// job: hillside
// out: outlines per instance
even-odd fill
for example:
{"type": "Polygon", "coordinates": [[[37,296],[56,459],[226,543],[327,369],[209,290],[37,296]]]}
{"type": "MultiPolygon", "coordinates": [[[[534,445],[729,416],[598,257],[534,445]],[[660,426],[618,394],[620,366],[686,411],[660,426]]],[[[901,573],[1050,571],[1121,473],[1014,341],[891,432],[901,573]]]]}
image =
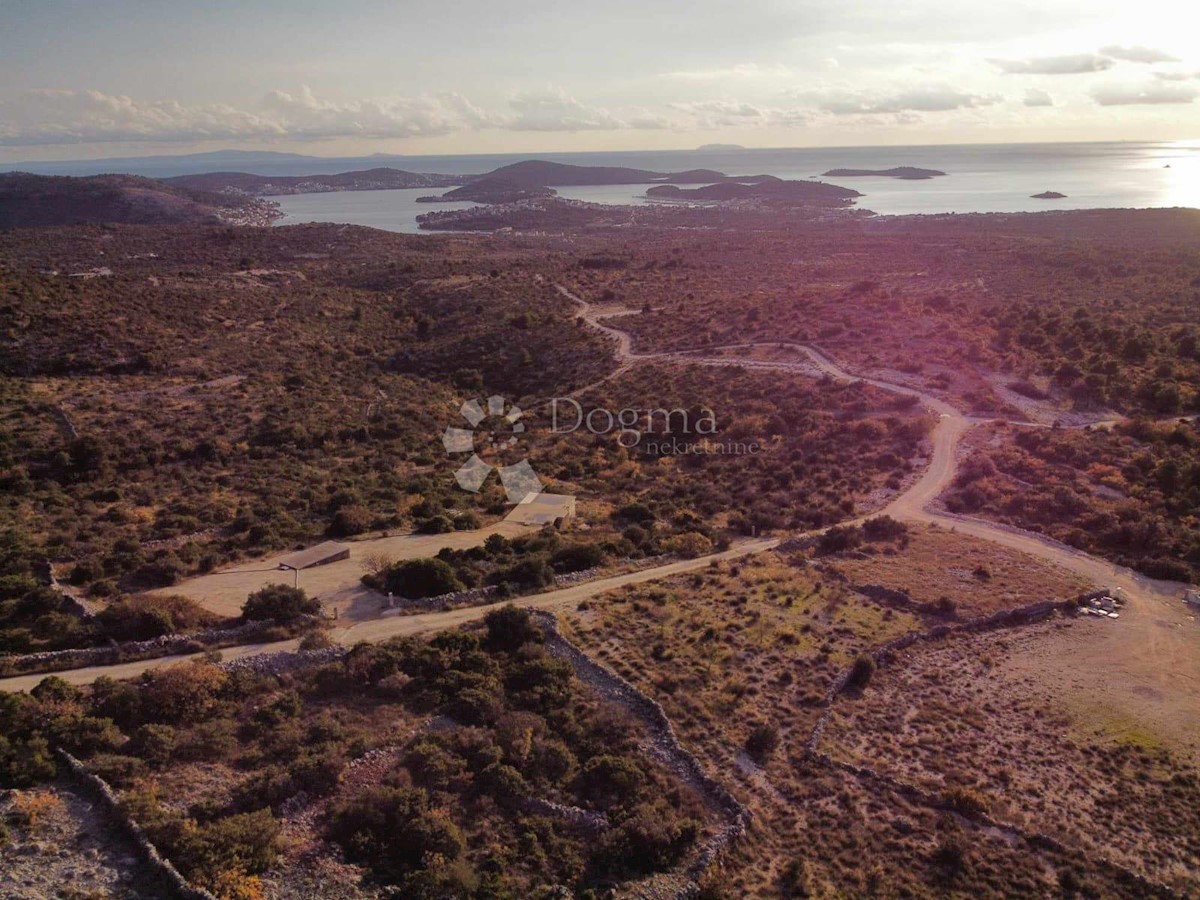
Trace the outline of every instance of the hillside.
{"type": "Polygon", "coordinates": [[[538,160],[528,160],[495,169],[484,177],[490,178],[503,178],[522,185],[539,186],[633,184],[657,181],[666,177],[666,173],[622,167],[606,167],[578,166],[538,160]]]}
{"type": "Polygon", "coordinates": [[[861,196],[859,191],[821,182],[768,180],[752,183],[742,183],[734,181],[721,182],[693,189],[684,189],[668,184],[649,188],[645,193],[650,197],[667,200],[724,201],[739,200],[762,200],[777,203],[796,204],[849,205],[854,198],[861,196]]]}
{"type": "Polygon", "coordinates": [[[0,228],[66,225],[82,223],[167,224],[209,223],[266,224],[277,215],[273,207],[261,201],[164,184],[155,180],[131,175],[106,175],[81,178],[10,173],[0,175],[0,228]]]}
{"type": "Polygon", "coordinates": [[[165,183],[182,188],[218,192],[237,192],[255,196],[269,196],[344,191],[381,190],[426,187],[447,187],[461,184],[467,179],[462,176],[416,173],[385,167],[321,175],[269,176],[238,172],[201,173],[162,179],[165,183]]]}

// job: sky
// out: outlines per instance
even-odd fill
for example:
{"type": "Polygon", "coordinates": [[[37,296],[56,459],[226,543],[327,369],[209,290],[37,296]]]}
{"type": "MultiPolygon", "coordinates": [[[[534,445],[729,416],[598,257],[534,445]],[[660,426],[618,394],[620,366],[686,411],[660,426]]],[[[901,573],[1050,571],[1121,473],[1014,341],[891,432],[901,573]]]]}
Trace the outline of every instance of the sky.
{"type": "Polygon", "coordinates": [[[783,147],[1112,140],[1195,140],[1200,133],[1200,4],[1178,0],[1003,0],[987,3],[940,0],[695,0],[667,3],[650,0],[342,0],[245,0],[233,2],[9,0],[0,5],[0,161],[68,159],[202,151],[234,147],[342,156],[376,153],[432,154],[687,148],[709,143],[783,147]]]}

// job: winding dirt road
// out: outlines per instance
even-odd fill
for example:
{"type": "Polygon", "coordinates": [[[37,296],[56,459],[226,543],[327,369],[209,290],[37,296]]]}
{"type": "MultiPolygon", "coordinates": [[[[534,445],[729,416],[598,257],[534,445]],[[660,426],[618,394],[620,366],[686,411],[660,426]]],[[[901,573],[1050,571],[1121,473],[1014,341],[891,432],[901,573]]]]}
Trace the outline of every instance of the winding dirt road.
{"type": "MultiPolygon", "coordinates": [[[[1172,730],[1180,718],[1200,723],[1200,636],[1181,601],[1181,585],[1155,581],[1037,535],[1012,530],[981,520],[950,516],[929,510],[929,506],[953,480],[957,466],[956,450],[964,434],[977,423],[947,402],[909,387],[852,375],[819,350],[806,345],[774,341],[760,346],[789,347],[802,353],[811,362],[799,363],[732,357],[702,357],[690,352],[635,353],[630,335],[606,322],[630,311],[593,306],[563,286],[555,284],[558,293],[579,305],[587,323],[612,339],[618,367],[603,379],[578,391],[576,395],[610,380],[641,361],[659,360],[811,373],[815,370],[842,381],[862,381],[887,391],[913,397],[938,418],[931,435],[932,457],[921,477],[880,512],[904,521],[934,524],[1059,564],[1101,585],[1123,588],[1130,601],[1119,624],[1108,621],[1086,622],[1085,639],[1075,639],[1067,653],[1051,653],[1044,667],[1092,696],[1099,696],[1120,715],[1172,730]]],[[[707,566],[710,562],[766,551],[778,545],[777,539],[740,542],[728,551],[577,585],[523,599],[523,605],[544,610],[561,610],[616,587],[649,581],[707,566]]],[[[438,630],[477,620],[498,604],[434,613],[360,621],[332,634],[337,642],[346,645],[438,630]]],[[[56,674],[70,682],[84,685],[103,675],[124,679],[189,657],[172,657],[133,663],[72,670],[56,674]]],[[[226,660],[264,653],[296,649],[294,640],[275,644],[238,647],[221,651],[226,660]]],[[[28,690],[45,676],[31,675],[0,680],[0,691],[28,690]]],[[[755,344],[741,344],[735,348],[753,348],[755,344]]],[[[703,348],[708,351],[734,348],[703,348]]]]}

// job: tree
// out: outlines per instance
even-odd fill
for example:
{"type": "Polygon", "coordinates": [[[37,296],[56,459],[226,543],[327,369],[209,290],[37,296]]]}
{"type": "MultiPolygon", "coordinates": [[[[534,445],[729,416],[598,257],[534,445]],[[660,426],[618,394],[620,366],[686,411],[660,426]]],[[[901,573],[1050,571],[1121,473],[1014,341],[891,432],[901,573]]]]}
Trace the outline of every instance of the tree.
{"type": "Polygon", "coordinates": [[[778,728],[770,723],[759,723],[754,726],[747,737],[745,743],[746,751],[760,764],[766,761],[779,746],[780,740],[778,728]]]}
{"type": "Polygon", "coordinates": [[[271,584],[249,595],[243,607],[242,618],[246,621],[258,621],[269,620],[279,623],[287,623],[306,615],[317,615],[320,611],[320,602],[314,598],[309,598],[303,589],[281,584],[271,584]]]}

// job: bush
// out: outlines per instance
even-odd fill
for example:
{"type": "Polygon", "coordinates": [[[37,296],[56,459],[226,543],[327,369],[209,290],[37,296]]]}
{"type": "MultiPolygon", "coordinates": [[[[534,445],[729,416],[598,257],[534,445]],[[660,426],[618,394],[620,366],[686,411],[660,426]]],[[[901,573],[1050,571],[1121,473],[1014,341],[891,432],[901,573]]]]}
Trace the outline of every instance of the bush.
{"type": "Polygon", "coordinates": [[[441,515],[436,515],[416,521],[416,532],[423,534],[440,534],[450,532],[454,530],[454,524],[447,516],[441,515]]]}
{"type": "Polygon", "coordinates": [[[370,511],[361,506],[355,505],[347,505],[339,508],[334,514],[328,529],[328,535],[335,537],[347,537],[357,535],[371,528],[374,518],[370,511]]]}
{"type": "Polygon", "coordinates": [[[387,570],[384,579],[384,589],[399,596],[414,599],[441,595],[463,590],[464,586],[450,565],[443,560],[430,558],[419,558],[398,562],[387,570]]]}
{"type": "Polygon", "coordinates": [[[761,764],[769,758],[779,746],[780,740],[778,728],[774,725],[767,723],[761,723],[754,726],[747,737],[745,743],[746,750],[753,758],[761,764]]]}
{"type": "Polygon", "coordinates": [[[498,569],[488,577],[489,583],[495,585],[507,584],[520,590],[527,591],[548,586],[554,583],[554,573],[543,556],[530,556],[509,566],[498,569]]]}
{"type": "Polygon", "coordinates": [[[704,535],[694,531],[691,531],[669,537],[662,542],[662,547],[666,552],[676,554],[685,558],[695,558],[712,552],[713,546],[712,541],[704,535]]]}
{"type": "Polygon", "coordinates": [[[320,602],[314,598],[309,598],[303,589],[282,584],[271,584],[249,595],[243,607],[242,618],[246,621],[259,621],[268,620],[280,623],[290,622],[302,616],[320,614],[320,602]]]}
{"type": "Polygon", "coordinates": [[[856,548],[862,543],[863,531],[856,526],[834,526],[823,533],[817,541],[817,552],[823,555],[841,552],[856,548]]]}
{"type": "Polygon", "coordinates": [[[430,858],[436,855],[448,860],[454,860],[461,856],[465,848],[463,837],[456,826],[445,816],[431,811],[426,791],[410,788],[376,787],[336,806],[330,819],[329,837],[342,847],[348,860],[370,866],[376,874],[388,880],[398,881],[408,874],[423,869],[430,858]]]}
{"type": "Polygon", "coordinates": [[[604,560],[604,554],[601,548],[596,544],[574,543],[561,548],[552,554],[550,558],[550,565],[555,572],[564,573],[581,571],[596,567],[602,564],[604,560]]]}
{"type": "Polygon", "coordinates": [[[525,644],[542,640],[542,633],[533,623],[528,610],[516,608],[512,603],[486,613],[484,621],[487,629],[486,645],[490,649],[506,652],[513,652],[525,644]]]}
{"type": "Polygon", "coordinates": [[[847,686],[854,689],[862,690],[868,685],[876,669],[875,660],[869,654],[863,653],[856,658],[847,681],[847,686]]]}

